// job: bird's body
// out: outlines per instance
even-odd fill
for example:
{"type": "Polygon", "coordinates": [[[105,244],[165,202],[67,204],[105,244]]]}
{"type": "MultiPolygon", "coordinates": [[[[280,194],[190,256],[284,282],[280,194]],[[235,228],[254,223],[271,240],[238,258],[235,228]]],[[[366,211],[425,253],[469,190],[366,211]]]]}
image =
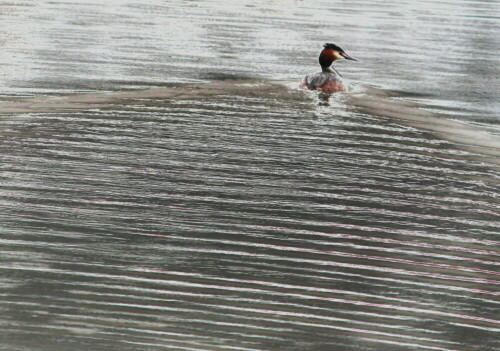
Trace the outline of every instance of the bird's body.
{"type": "Polygon", "coordinates": [[[334,61],[341,59],[357,60],[346,54],[344,50],[335,44],[326,43],[319,57],[319,62],[322,68],[322,72],[319,72],[305,76],[302,80],[300,87],[309,89],[310,90],[315,90],[327,93],[332,93],[344,91],[348,91],[339,73],[330,67],[334,61]]]}
{"type": "Polygon", "coordinates": [[[342,78],[333,72],[316,72],[318,73],[309,74],[303,78],[300,87],[305,88],[312,90],[316,90],[321,91],[326,93],[330,93],[342,91],[346,91],[347,90],[343,82],[342,78]]]}

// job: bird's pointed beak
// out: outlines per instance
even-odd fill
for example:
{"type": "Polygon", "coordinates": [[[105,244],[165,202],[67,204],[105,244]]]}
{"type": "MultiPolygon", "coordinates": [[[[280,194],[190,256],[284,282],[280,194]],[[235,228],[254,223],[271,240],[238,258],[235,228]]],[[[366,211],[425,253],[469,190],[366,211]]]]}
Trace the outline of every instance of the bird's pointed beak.
{"type": "Polygon", "coordinates": [[[359,61],[359,60],[354,58],[350,56],[346,53],[345,52],[341,52],[340,55],[344,57],[345,59],[350,60],[359,61]]]}

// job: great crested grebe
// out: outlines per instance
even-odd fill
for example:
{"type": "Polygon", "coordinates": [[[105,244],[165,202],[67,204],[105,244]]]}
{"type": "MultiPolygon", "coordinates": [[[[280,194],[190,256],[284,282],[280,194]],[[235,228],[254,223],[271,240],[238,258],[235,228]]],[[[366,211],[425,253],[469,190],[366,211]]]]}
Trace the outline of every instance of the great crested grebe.
{"type": "Polygon", "coordinates": [[[348,55],[343,49],[336,45],[331,43],[326,43],[323,50],[321,52],[319,58],[319,63],[322,68],[322,72],[319,72],[305,76],[302,80],[300,87],[312,90],[317,90],[326,93],[333,93],[343,91],[347,91],[340,74],[331,66],[333,62],[340,59],[344,59],[358,61],[358,60],[348,55]]]}

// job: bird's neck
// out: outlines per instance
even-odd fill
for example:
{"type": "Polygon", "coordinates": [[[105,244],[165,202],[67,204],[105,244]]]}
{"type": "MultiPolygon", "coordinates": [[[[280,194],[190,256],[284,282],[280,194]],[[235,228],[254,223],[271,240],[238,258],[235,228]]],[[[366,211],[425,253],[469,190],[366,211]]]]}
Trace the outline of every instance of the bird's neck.
{"type": "Polygon", "coordinates": [[[333,70],[328,66],[322,66],[322,72],[329,73],[335,73],[334,70],[333,70]]]}
{"type": "Polygon", "coordinates": [[[332,73],[339,77],[343,77],[342,76],[337,70],[332,67],[328,66],[322,66],[322,72],[327,73],[332,73]]]}

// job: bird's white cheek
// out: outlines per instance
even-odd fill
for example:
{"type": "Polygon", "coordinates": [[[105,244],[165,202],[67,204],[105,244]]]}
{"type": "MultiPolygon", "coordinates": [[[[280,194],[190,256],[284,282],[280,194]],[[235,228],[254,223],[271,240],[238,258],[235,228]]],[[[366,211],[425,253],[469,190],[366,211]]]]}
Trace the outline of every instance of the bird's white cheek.
{"type": "Polygon", "coordinates": [[[334,56],[336,60],[344,59],[344,57],[339,54],[340,53],[335,51],[333,56],[334,56]]]}

